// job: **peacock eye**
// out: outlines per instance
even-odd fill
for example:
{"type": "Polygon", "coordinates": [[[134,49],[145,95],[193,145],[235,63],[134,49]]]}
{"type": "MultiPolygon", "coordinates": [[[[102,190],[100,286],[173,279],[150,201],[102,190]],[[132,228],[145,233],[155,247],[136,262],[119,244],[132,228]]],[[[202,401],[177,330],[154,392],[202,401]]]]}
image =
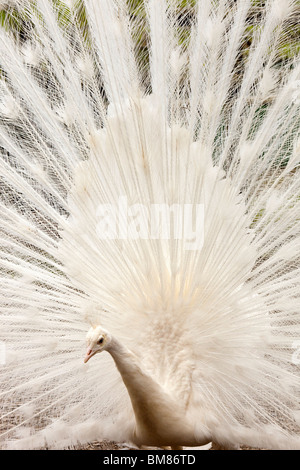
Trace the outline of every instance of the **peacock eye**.
{"type": "Polygon", "coordinates": [[[104,340],[103,337],[99,339],[97,343],[98,344],[102,344],[104,340]]]}

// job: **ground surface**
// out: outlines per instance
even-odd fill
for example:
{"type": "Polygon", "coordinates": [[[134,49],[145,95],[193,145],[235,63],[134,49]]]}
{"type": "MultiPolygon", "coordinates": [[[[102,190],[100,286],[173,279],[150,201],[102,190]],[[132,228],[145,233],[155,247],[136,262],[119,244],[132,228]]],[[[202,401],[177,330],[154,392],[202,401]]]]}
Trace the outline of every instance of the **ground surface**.
{"type": "MultiPolygon", "coordinates": [[[[76,450],[124,450],[124,448],[118,444],[113,442],[107,441],[102,441],[100,442],[96,441],[90,443],[83,446],[76,447],[76,450]]],[[[211,449],[209,450],[224,450],[224,449],[214,444],[213,444],[211,449]]],[[[242,450],[257,450],[255,449],[246,447],[242,447],[242,450]]],[[[136,450],[136,449],[128,447],[126,448],[129,449],[136,450]]]]}

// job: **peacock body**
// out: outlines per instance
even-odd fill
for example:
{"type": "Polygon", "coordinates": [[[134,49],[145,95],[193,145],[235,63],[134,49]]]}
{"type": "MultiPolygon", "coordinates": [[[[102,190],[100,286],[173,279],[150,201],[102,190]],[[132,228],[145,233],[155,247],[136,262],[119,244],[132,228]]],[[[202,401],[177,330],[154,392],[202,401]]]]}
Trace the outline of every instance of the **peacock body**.
{"type": "Polygon", "coordinates": [[[7,21],[15,14],[22,26],[23,38],[1,28],[0,91],[1,144],[0,215],[1,339],[2,349],[0,399],[2,404],[0,440],[3,448],[63,448],[105,438],[121,442],[160,446],[201,445],[211,440],[227,446],[242,445],[270,448],[300,448],[299,428],[300,260],[299,96],[300,66],[297,56],[281,61],[279,52],[287,32],[299,14],[296,0],[272,0],[265,2],[219,0],[177,1],[88,0],[75,2],[15,1],[6,9],[7,21]],[[87,341],[99,341],[94,335],[104,328],[113,339],[108,351],[83,365],[86,331],[93,325],[87,341]]]}

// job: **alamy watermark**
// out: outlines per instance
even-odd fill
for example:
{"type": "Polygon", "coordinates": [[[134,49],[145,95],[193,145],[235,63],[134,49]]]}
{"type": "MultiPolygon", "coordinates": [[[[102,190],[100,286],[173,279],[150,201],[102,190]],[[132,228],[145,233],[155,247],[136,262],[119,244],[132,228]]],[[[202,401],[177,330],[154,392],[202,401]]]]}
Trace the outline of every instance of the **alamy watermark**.
{"type": "Polygon", "coordinates": [[[105,204],[99,205],[96,215],[97,217],[97,225],[96,229],[98,237],[102,239],[139,240],[183,240],[185,250],[201,250],[204,240],[204,204],[152,204],[147,205],[141,204],[137,204],[129,205],[126,196],[120,196],[117,204],[105,204]]]}

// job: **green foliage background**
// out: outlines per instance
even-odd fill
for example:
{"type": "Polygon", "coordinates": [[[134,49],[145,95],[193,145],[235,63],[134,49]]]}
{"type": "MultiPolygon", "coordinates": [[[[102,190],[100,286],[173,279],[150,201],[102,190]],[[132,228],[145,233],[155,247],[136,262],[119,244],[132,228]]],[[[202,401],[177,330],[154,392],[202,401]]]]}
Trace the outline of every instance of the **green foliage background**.
{"type": "MultiPolygon", "coordinates": [[[[37,0],[29,0],[24,3],[24,8],[22,11],[9,6],[9,1],[6,5],[4,0],[0,9],[0,25],[13,33],[16,39],[24,40],[28,31],[28,23],[29,21],[28,8],[36,8],[37,0]]],[[[55,4],[58,12],[58,18],[64,27],[72,25],[76,20],[76,26],[80,28],[84,38],[87,43],[89,42],[89,37],[86,13],[83,0],[75,0],[72,12],[66,3],[60,0],[48,0],[55,4]]],[[[286,24],[279,53],[282,61],[285,61],[294,57],[300,52],[300,0],[291,21],[286,24]]],[[[147,46],[146,41],[147,30],[141,26],[146,24],[145,18],[146,14],[143,0],[127,0],[130,12],[132,16],[138,17],[140,28],[136,33],[135,38],[138,50],[142,53],[147,46]]],[[[263,13],[265,7],[266,1],[262,0],[252,0],[252,8],[249,13],[248,22],[248,26],[246,31],[244,48],[246,55],[254,33],[259,27],[257,20],[263,13]]],[[[178,36],[182,42],[188,36],[189,27],[188,16],[194,14],[194,10],[197,0],[177,0],[177,7],[179,15],[182,19],[181,24],[179,21],[179,32],[178,36]]],[[[228,0],[233,3],[237,0],[228,0]]]]}

